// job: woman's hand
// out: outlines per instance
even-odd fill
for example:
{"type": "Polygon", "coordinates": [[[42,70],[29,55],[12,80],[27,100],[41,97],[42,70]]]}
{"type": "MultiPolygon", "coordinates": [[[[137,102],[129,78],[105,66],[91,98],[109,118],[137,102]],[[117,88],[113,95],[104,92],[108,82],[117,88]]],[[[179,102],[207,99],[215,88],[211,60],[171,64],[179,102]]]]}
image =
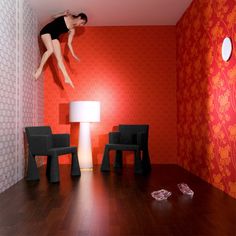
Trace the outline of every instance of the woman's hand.
{"type": "Polygon", "coordinates": [[[53,19],[55,19],[61,16],[66,16],[71,15],[70,11],[68,10],[65,11],[52,16],[53,19]]]}
{"type": "Polygon", "coordinates": [[[80,61],[79,57],[74,54],[73,56],[79,63],[80,61]]]}
{"type": "Polygon", "coordinates": [[[69,15],[71,14],[69,10],[67,9],[68,10],[64,11],[64,15],[68,16],[69,15]]]}

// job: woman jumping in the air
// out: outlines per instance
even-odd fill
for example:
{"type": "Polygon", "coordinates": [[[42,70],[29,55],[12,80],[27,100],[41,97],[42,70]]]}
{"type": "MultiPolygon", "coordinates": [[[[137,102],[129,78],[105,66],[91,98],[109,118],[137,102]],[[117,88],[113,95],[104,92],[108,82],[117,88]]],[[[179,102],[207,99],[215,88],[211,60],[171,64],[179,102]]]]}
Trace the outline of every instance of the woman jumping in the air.
{"type": "Polygon", "coordinates": [[[87,17],[83,12],[78,15],[73,15],[68,12],[70,11],[66,11],[55,16],[54,17],[55,19],[44,27],[40,32],[41,38],[46,48],[46,50],[43,55],[39,66],[37,70],[34,75],[35,79],[38,79],[42,72],[43,67],[50,56],[54,53],[57,60],[58,66],[62,72],[66,83],[70,84],[73,88],[74,86],[68,74],[64,65],[61,50],[59,39],[59,36],[64,33],[68,32],[69,36],[68,37],[68,46],[71,53],[76,60],[80,60],[79,59],[74,52],[72,45],[72,41],[75,33],[75,27],[85,25],[87,22],[87,17]]]}

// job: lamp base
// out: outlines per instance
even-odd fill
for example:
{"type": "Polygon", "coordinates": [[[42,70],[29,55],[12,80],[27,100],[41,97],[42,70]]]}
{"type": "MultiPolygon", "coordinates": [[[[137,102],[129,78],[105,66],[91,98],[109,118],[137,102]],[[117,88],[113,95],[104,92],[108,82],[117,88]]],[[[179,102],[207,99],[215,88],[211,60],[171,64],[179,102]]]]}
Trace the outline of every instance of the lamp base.
{"type": "Polygon", "coordinates": [[[80,168],[81,171],[93,171],[93,168],[80,168]]]}

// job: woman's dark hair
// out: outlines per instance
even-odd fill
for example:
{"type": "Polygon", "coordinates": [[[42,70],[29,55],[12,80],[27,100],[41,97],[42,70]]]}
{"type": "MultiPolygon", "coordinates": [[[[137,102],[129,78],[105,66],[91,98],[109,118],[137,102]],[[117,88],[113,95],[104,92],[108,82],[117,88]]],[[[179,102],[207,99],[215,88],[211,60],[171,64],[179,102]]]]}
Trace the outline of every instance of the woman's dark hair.
{"type": "Polygon", "coordinates": [[[71,15],[75,18],[78,18],[79,17],[83,20],[85,21],[85,25],[87,23],[88,19],[86,14],[84,13],[80,13],[77,15],[71,15]]]}

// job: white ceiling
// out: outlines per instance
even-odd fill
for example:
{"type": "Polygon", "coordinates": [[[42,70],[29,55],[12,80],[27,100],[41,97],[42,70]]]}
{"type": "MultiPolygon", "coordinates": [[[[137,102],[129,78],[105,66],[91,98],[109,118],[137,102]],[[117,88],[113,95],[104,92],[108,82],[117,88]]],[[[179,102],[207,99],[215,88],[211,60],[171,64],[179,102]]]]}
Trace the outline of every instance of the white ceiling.
{"type": "Polygon", "coordinates": [[[53,15],[68,9],[73,13],[85,12],[88,17],[88,26],[121,26],[144,25],[175,25],[192,1],[193,0],[28,0],[33,9],[35,9],[40,23],[43,24],[47,23],[52,18],[49,18],[53,15]]]}

